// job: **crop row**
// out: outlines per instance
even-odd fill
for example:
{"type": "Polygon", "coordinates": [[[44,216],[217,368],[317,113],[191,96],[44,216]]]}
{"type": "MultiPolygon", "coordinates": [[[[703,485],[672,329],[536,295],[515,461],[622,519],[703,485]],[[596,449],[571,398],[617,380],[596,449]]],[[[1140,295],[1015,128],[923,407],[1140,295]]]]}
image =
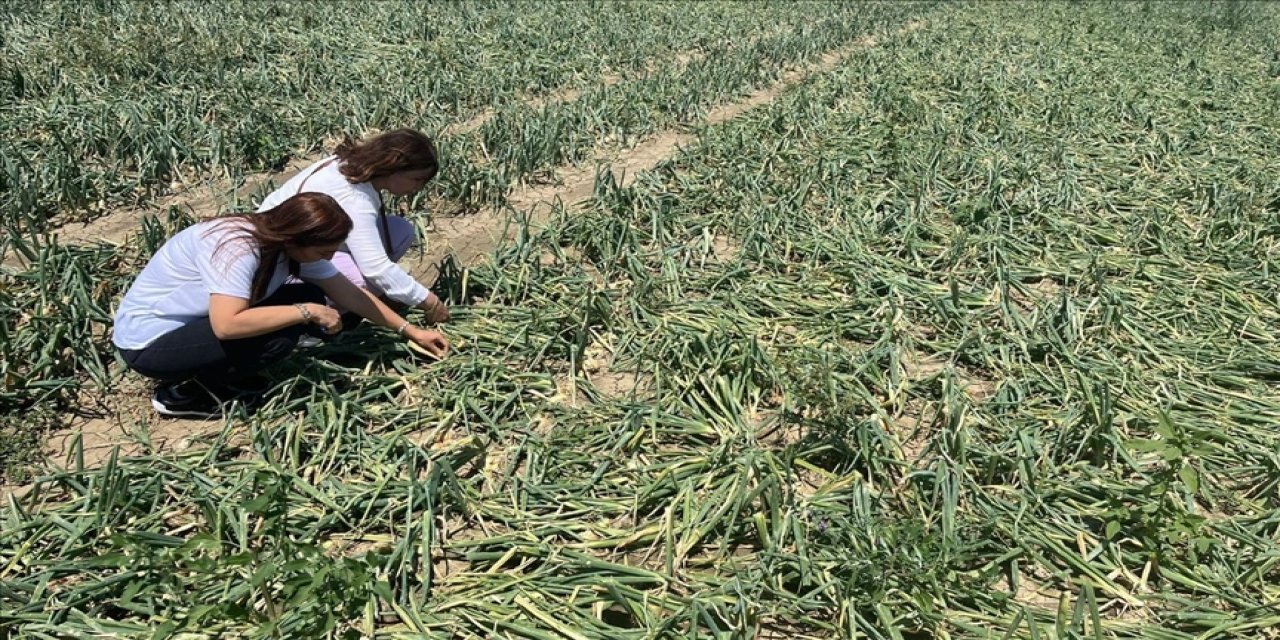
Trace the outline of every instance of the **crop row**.
{"type": "Polygon", "coordinates": [[[465,204],[502,198],[511,180],[548,169],[606,136],[659,128],[694,109],[732,97],[731,92],[766,81],[782,65],[795,63],[912,9],[903,7],[859,8],[821,3],[794,6],[723,3],[645,3],[620,5],[596,18],[576,5],[377,3],[353,12],[346,3],[268,5],[246,2],[234,12],[197,4],[178,4],[174,10],[144,3],[61,3],[6,8],[4,71],[3,143],[0,147],[0,194],[10,229],[41,230],[50,218],[89,219],[118,206],[134,205],[212,172],[232,177],[246,171],[280,168],[289,157],[314,150],[332,137],[406,125],[436,133],[489,107],[510,111],[481,138],[445,142],[448,171],[439,182],[440,192],[465,204]],[[583,100],[587,114],[536,114],[528,99],[569,87],[598,87],[612,73],[641,84],[583,100]],[[706,53],[697,71],[676,77],[673,69],[679,54],[706,53]],[[504,156],[479,167],[469,160],[486,151],[504,156]]]}

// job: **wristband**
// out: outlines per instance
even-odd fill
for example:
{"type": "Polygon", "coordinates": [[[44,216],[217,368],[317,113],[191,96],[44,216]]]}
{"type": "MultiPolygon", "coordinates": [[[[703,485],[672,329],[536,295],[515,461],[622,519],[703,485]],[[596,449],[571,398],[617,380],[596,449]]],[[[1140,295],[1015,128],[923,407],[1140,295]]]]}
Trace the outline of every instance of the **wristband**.
{"type": "Polygon", "coordinates": [[[401,336],[404,336],[406,330],[410,325],[410,321],[405,321],[396,329],[396,333],[401,336]]]}

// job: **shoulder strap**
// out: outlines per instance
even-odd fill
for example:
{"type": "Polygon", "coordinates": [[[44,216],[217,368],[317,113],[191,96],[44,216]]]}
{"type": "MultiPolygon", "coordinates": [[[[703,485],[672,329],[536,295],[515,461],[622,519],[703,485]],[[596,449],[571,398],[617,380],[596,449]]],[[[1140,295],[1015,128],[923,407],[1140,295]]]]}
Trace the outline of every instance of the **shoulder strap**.
{"type": "MultiPolygon", "coordinates": [[[[389,225],[385,211],[385,207],[380,204],[378,213],[380,225],[380,234],[386,255],[391,256],[392,252],[390,241],[390,234],[389,225]]],[[[314,169],[311,173],[307,175],[299,186],[297,193],[302,193],[306,183],[310,178],[323,169],[334,162],[338,158],[334,157],[322,163],[314,169]]]]}
{"type": "Polygon", "coordinates": [[[322,163],[314,169],[311,173],[306,176],[300,185],[295,195],[303,192],[307,181],[317,173],[334,162],[338,158],[331,158],[322,163]]]}
{"type": "Polygon", "coordinates": [[[380,204],[379,209],[379,219],[381,227],[380,232],[385,252],[389,258],[392,254],[392,249],[390,243],[390,233],[388,221],[384,206],[380,204]]]}

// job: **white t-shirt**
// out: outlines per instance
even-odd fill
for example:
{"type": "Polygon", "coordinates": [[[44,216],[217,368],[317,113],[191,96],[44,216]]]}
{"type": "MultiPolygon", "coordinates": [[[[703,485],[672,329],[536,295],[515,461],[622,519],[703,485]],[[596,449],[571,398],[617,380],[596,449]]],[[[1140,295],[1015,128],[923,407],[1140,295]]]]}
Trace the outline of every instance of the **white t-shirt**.
{"type": "Polygon", "coordinates": [[[340,161],[333,155],[306,168],[268,196],[257,209],[261,212],[277,206],[301,191],[323,193],[333,198],[350,217],[353,227],[342,249],[349,253],[366,281],[374,285],[390,299],[414,307],[427,298],[429,290],[388,257],[380,232],[379,213],[381,201],[378,191],[369,183],[351,184],[339,169],[340,161]],[[330,163],[316,171],[325,161],[330,163]]]}
{"type": "MultiPolygon", "coordinates": [[[[198,223],[181,231],[163,245],[130,287],[117,309],[113,331],[113,344],[122,349],[142,349],[158,338],[192,321],[209,315],[211,294],[219,294],[250,299],[254,273],[259,263],[256,248],[247,241],[235,239],[237,228],[246,224],[232,219],[198,223]],[[230,244],[214,253],[225,241],[230,244]]],[[[302,263],[298,274],[305,280],[319,280],[335,276],[339,272],[329,261],[302,263]]],[[[282,255],[267,287],[267,296],[277,290],[288,276],[287,261],[282,255]]]]}

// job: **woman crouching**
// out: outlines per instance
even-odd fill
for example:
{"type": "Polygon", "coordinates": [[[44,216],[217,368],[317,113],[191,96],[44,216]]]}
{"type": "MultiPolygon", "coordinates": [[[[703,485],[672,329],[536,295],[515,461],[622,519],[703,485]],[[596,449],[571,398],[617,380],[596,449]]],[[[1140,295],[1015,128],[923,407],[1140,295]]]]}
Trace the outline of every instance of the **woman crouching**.
{"type": "Polygon", "coordinates": [[[328,261],[351,233],[352,220],[330,196],[317,193],[299,193],[268,211],[201,222],[181,231],[162,246],[129,289],[116,312],[113,341],[129,368],[160,383],[151,401],[161,415],[179,417],[212,417],[221,415],[222,403],[266,390],[253,373],[290,355],[302,334],[315,330],[332,335],[342,329],[338,312],[326,304],[325,297],[375,323],[389,328],[441,358],[450,348],[442,333],[415,327],[368,292],[350,282],[328,261]],[[302,282],[284,284],[291,274],[302,282]]]}

